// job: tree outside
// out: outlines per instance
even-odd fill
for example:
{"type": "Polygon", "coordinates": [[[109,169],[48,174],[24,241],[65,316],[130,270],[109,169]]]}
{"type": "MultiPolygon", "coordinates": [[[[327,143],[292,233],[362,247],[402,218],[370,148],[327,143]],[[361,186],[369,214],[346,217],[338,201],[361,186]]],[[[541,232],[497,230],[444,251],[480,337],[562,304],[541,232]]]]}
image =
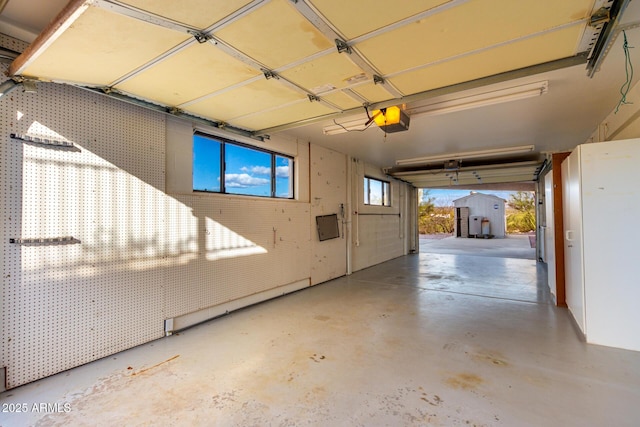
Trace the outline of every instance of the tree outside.
{"type": "MultiPolygon", "coordinates": [[[[436,198],[431,196],[428,189],[423,189],[418,209],[418,215],[419,233],[432,235],[443,234],[447,234],[452,235],[454,231],[455,215],[455,209],[453,206],[453,199],[445,201],[448,206],[440,206],[436,205],[436,198]]],[[[507,233],[511,234],[516,233],[527,233],[536,230],[535,203],[535,196],[533,192],[519,191],[509,195],[508,203],[506,213],[507,233]]]]}
{"type": "Polygon", "coordinates": [[[418,208],[418,216],[419,234],[452,234],[454,231],[454,210],[453,206],[436,206],[433,197],[429,197],[428,190],[424,190],[424,196],[418,208]]]}
{"type": "Polygon", "coordinates": [[[506,222],[507,222],[507,233],[526,233],[531,231],[535,231],[536,227],[535,206],[535,197],[533,192],[519,191],[510,196],[508,202],[506,222]]]}

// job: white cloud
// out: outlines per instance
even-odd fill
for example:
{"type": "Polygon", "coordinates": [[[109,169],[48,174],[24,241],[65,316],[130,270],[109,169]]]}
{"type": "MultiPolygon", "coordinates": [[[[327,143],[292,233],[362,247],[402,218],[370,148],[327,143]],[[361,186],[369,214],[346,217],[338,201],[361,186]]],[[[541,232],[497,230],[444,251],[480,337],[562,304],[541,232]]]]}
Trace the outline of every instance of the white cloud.
{"type": "Polygon", "coordinates": [[[290,177],[290,167],[288,166],[277,166],[276,169],[276,176],[278,177],[282,177],[287,178],[285,177],[290,177]]]}
{"type": "Polygon", "coordinates": [[[271,169],[270,167],[260,166],[253,166],[249,167],[243,167],[240,169],[244,172],[248,172],[253,174],[264,175],[270,175],[271,173],[271,169]]]}
{"type": "MultiPolygon", "coordinates": [[[[254,175],[262,175],[269,176],[271,173],[271,168],[264,166],[254,166],[246,167],[246,166],[239,169],[243,172],[254,175]]],[[[290,177],[290,166],[276,166],[276,176],[280,178],[285,178],[290,177]]]]}
{"type": "Polygon", "coordinates": [[[253,177],[248,174],[245,173],[241,174],[225,174],[225,183],[226,187],[233,188],[242,188],[253,187],[257,186],[266,185],[270,183],[270,179],[259,178],[253,177]]]}

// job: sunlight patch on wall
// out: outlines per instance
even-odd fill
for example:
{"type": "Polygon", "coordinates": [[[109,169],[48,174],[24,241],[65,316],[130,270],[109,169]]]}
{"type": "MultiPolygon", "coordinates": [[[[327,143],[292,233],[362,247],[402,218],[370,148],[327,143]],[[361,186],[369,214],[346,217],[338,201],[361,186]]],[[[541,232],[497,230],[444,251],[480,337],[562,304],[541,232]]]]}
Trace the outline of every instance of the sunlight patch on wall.
{"type": "Polygon", "coordinates": [[[205,218],[207,260],[211,261],[215,260],[268,253],[267,250],[208,217],[205,218]]]}
{"type": "MultiPolygon", "coordinates": [[[[65,138],[61,135],[42,124],[37,121],[33,121],[27,130],[27,134],[31,136],[38,137],[42,137],[49,138],[57,140],[65,140],[65,138]]],[[[17,115],[19,121],[24,114],[18,111],[17,115]]]]}

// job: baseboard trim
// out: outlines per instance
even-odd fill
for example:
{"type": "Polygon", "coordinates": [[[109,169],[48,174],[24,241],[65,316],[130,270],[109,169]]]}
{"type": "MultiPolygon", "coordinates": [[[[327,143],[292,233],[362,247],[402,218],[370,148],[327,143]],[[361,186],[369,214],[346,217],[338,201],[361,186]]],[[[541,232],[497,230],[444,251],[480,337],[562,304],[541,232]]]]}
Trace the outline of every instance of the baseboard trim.
{"type": "Polygon", "coordinates": [[[184,329],[229,313],[236,310],[243,308],[300,290],[310,286],[310,279],[308,278],[265,291],[225,303],[169,319],[165,319],[164,324],[165,335],[168,336],[176,332],[184,329]]]}

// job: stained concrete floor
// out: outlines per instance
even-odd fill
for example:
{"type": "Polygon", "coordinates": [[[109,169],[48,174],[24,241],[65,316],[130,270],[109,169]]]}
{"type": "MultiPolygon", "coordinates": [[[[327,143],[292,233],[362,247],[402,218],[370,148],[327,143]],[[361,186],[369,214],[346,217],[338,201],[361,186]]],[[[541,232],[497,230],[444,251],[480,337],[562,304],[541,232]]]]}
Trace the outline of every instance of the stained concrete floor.
{"type": "Polygon", "coordinates": [[[61,413],[1,413],[2,426],[136,425],[279,426],[640,426],[640,353],[581,343],[566,310],[550,305],[542,267],[533,260],[481,256],[425,253],[399,258],[345,277],[233,313],[174,335],[4,393],[0,401],[3,405],[57,403],[61,413]]]}

